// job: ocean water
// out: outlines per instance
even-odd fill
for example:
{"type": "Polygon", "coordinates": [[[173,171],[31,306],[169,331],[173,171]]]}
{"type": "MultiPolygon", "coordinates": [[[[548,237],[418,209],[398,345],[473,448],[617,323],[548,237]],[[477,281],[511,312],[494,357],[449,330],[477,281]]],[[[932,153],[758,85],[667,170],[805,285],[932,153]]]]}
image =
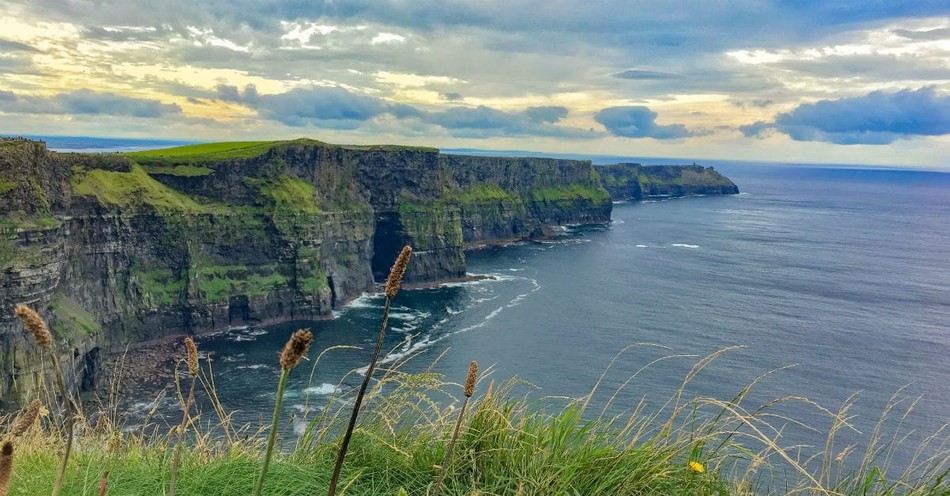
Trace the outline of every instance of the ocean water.
{"type": "MultiPolygon", "coordinates": [[[[885,425],[909,433],[908,448],[950,420],[950,174],[916,171],[808,167],[717,162],[716,166],[739,185],[742,194],[615,205],[611,225],[568,229],[556,243],[527,243],[469,252],[469,273],[492,276],[482,281],[400,292],[396,300],[384,349],[390,351],[383,363],[408,358],[401,371],[424,371],[441,355],[433,370],[462,382],[469,360],[477,360],[496,382],[516,376],[538,387],[530,393],[534,398],[584,396],[605,375],[588,411],[621,414],[644,400],[648,412],[659,408],[675,393],[692,367],[703,357],[731,347],[694,378],[683,396],[729,399],[761,375],[780,368],[757,383],[745,401],[749,409],[779,397],[801,395],[835,412],[857,394],[849,413],[854,430],[843,431],[839,449],[868,438],[890,398],[900,391],[904,406],[917,399],[910,416],[892,415],[885,425]]],[[[198,341],[199,348],[212,356],[220,399],[237,421],[256,422],[270,415],[279,368],[276,354],[293,330],[306,325],[316,334],[311,359],[292,375],[286,404],[288,417],[321,405],[332,392],[353,390],[361,378],[354,370],[367,363],[375,342],[383,298],[367,294],[338,312],[333,320],[234,330],[198,341]],[[361,348],[330,350],[317,361],[318,352],[335,345],[361,348]]],[[[771,423],[783,428],[778,444],[822,447],[831,420],[817,409],[797,401],[777,405],[771,423]],[[781,419],[790,417],[810,428],[781,419]]],[[[154,391],[140,391],[128,398],[126,413],[132,423],[150,408],[154,391]]],[[[167,396],[159,407],[176,423],[176,399],[167,396]]],[[[897,465],[910,454],[898,452],[897,465]]]]}

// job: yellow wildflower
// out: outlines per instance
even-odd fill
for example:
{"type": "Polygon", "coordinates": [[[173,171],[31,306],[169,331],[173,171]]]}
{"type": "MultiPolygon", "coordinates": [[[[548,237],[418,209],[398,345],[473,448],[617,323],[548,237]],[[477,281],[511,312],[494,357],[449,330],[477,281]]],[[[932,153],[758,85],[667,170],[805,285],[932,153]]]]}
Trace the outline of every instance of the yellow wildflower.
{"type": "Polygon", "coordinates": [[[694,472],[699,473],[703,473],[706,471],[705,470],[704,466],[700,463],[696,461],[689,461],[688,464],[689,468],[694,472]]]}

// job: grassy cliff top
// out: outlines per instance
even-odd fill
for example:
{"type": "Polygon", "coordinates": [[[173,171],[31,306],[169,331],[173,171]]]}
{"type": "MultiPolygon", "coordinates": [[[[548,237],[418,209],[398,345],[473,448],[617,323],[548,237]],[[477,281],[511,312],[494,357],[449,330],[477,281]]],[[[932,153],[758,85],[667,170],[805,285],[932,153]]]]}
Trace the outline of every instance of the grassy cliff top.
{"type": "Polygon", "coordinates": [[[351,150],[370,151],[405,151],[438,152],[437,148],[414,146],[392,145],[335,145],[312,139],[302,138],[293,140],[217,142],[141,151],[123,154],[144,165],[171,165],[192,163],[209,162],[230,159],[252,158],[261,156],[276,147],[285,146],[304,145],[351,150]]]}

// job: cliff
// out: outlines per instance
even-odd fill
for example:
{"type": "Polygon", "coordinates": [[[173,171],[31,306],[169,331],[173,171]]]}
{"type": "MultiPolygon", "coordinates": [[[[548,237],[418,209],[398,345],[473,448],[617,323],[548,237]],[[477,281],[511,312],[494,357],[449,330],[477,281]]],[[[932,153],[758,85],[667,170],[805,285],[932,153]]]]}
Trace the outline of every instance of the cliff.
{"type": "Polygon", "coordinates": [[[739,194],[738,187],[730,180],[712,168],[698,165],[670,165],[648,166],[630,163],[616,164],[596,167],[604,185],[614,201],[638,201],[652,197],[679,197],[701,195],[739,194]]]}
{"type": "Polygon", "coordinates": [[[407,243],[415,247],[413,263],[406,275],[407,282],[432,282],[465,276],[465,247],[543,235],[555,225],[608,222],[612,203],[589,162],[553,159],[446,156],[434,149],[390,146],[337,146],[310,140],[207,144],[123,155],[63,154],[48,151],[42,141],[2,140],[0,146],[0,408],[11,405],[35,388],[49,368],[13,317],[13,306],[25,302],[47,317],[63,351],[71,384],[89,388],[97,382],[100,354],[134,343],[171,335],[223,329],[233,326],[329,316],[331,309],[373,288],[374,281],[384,278],[398,250],[407,243]]]}

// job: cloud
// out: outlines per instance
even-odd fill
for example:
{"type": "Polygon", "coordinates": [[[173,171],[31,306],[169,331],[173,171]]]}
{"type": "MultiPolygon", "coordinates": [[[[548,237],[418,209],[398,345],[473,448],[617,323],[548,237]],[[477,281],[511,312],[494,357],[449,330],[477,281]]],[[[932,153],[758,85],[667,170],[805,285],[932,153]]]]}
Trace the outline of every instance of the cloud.
{"type": "Polygon", "coordinates": [[[542,136],[568,138],[592,138],[601,134],[594,131],[555,125],[555,123],[567,115],[568,111],[565,107],[552,106],[544,107],[530,107],[520,112],[507,112],[485,106],[471,107],[454,107],[442,111],[423,113],[420,117],[423,121],[443,127],[456,137],[477,138],[484,138],[500,136],[542,136]]]}
{"type": "Polygon", "coordinates": [[[936,29],[922,30],[917,31],[905,29],[897,29],[893,30],[893,33],[904,38],[916,40],[945,40],[950,38],[950,28],[934,28],[936,29]]]}
{"type": "Polygon", "coordinates": [[[261,117],[295,127],[312,126],[320,128],[353,130],[361,127],[368,122],[387,115],[409,126],[437,126],[457,137],[480,138],[503,136],[544,136],[574,138],[598,136],[596,132],[576,128],[554,125],[568,114],[568,108],[557,106],[529,107],[519,112],[508,112],[485,106],[471,107],[452,107],[439,111],[426,111],[411,105],[391,102],[371,96],[356,93],[340,87],[318,87],[307,89],[295,89],[285,93],[259,95],[253,85],[246,86],[243,91],[234,86],[218,85],[215,91],[215,99],[243,104],[256,111],[261,117]]]}
{"type": "Polygon", "coordinates": [[[108,115],[153,118],[182,113],[178,104],[166,104],[157,100],[134,98],[106,92],[102,93],[82,89],[67,93],[63,93],[47,98],[20,95],[10,92],[0,92],[5,103],[1,110],[5,113],[95,115],[108,115]]]}
{"type": "Polygon", "coordinates": [[[655,121],[657,113],[644,106],[619,106],[604,109],[595,114],[594,119],[606,128],[608,132],[616,136],[637,138],[674,139],[692,136],[696,134],[680,124],[666,125],[658,125],[655,121]]]}
{"type": "Polygon", "coordinates": [[[532,122],[537,122],[541,123],[545,122],[550,123],[554,123],[559,121],[568,115],[568,110],[566,107],[558,106],[543,106],[539,107],[530,107],[521,113],[532,122]]]}
{"type": "Polygon", "coordinates": [[[220,84],[215,87],[215,98],[219,100],[238,103],[251,104],[255,104],[258,100],[258,94],[256,86],[252,84],[246,85],[243,92],[235,86],[220,84]]]}
{"type": "Polygon", "coordinates": [[[636,70],[632,69],[612,74],[612,77],[621,79],[638,80],[660,80],[681,79],[683,76],[676,74],[656,71],[636,70]]]}
{"type": "Polygon", "coordinates": [[[933,86],[915,90],[907,89],[892,93],[876,91],[864,96],[822,101],[811,104],[802,104],[792,111],[778,115],[773,122],[759,122],[739,128],[746,136],[760,136],[772,128],[798,141],[820,141],[838,144],[887,144],[899,139],[906,139],[916,136],[936,136],[950,134],[950,96],[938,95],[933,86]]]}
{"type": "MultiPolygon", "coordinates": [[[[387,106],[380,100],[372,97],[356,94],[339,87],[316,87],[309,89],[294,89],[285,93],[259,96],[248,102],[262,117],[298,127],[307,125],[335,129],[356,129],[361,123],[387,112],[387,106]]],[[[244,99],[246,100],[247,90],[245,90],[244,99]]]]}
{"type": "Polygon", "coordinates": [[[30,52],[40,52],[35,47],[19,42],[2,39],[0,39],[0,53],[11,52],[15,51],[30,52]]]}
{"type": "Polygon", "coordinates": [[[440,97],[444,100],[454,102],[463,100],[464,98],[460,93],[454,92],[446,92],[444,93],[440,93],[440,97]]]}

